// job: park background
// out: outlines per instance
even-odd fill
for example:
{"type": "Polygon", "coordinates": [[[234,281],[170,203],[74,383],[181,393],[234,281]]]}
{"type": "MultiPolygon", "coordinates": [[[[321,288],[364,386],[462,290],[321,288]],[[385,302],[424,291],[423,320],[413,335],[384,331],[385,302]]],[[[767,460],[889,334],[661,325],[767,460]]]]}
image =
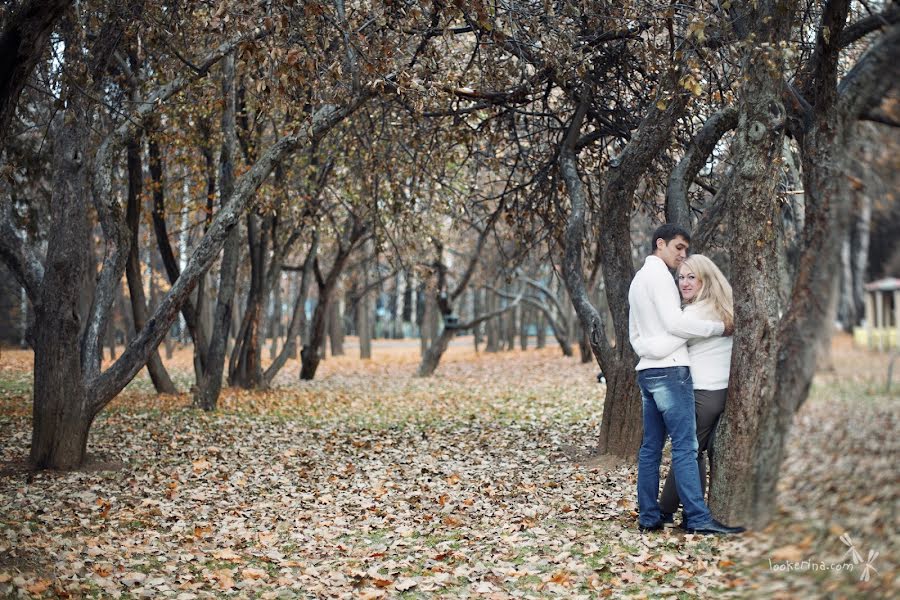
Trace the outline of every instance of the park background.
{"type": "Polygon", "coordinates": [[[27,0],[0,7],[0,269],[3,510],[0,583],[4,593],[39,596],[445,596],[614,595],[889,596],[896,587],[897,413],[890,379],[897,345],[900,205],[897,201],[900,13],[897,2],[791,1],[655,3],[507,2],[178,2],[27,0]],[[627,288],[649,247],[649,233],[664,220],[692,230],[692,248],[720,264],[735,288],[735,352],[709,503],[720,520],[748,525],[753,533],[730,540],[681,535],[642,536],[635,530],[633,458],[640,442],[640,402],[628,332],[627,288]]]}

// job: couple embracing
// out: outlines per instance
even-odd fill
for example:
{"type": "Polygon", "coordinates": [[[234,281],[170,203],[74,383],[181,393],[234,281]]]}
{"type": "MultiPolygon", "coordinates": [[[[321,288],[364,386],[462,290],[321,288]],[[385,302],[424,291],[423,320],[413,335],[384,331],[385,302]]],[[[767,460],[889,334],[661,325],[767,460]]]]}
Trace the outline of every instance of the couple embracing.
{"type": "Polygon", "coordinates": [[[733,308],[731,287],[714,263],[702,255],[687,256],[691,234],[675,224],[664,224],[653,233],[652,252],[632,281],[629,292],[629,331],[631,344],[640,359],[637,369],[643,407],[643,439],[639,454],[637,481],[640,531],[659,530],[673,522],[679,499],[683,507],[684,527],[688,533],[713,534],[732,534],[744,531],[742,527],[729,527],[714,520],[704,499],[705,467],[697,455],[708,449],[712,463],[711,438],[725,405],[733,332],[733,308]],[[672,465],[662,496],[659,501],[659,470],[663,448],[667,434],[672,438],[672,465]],[[670,270],[676,270],[679,282],[677,288],[670,270]]]}

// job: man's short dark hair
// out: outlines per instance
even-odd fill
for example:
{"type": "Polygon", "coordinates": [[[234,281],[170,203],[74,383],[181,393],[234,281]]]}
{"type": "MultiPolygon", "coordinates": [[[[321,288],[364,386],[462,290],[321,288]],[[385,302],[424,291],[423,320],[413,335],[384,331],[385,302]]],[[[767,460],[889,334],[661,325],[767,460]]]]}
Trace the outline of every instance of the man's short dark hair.
{"type": "Polygon", "coordinates": [[[690,243],[691,239],[690,234],[686,229],[676,224],[670,223],[666,223],[657,228],[654,232],[651,241],[651,253],[655,252],[657,248],[656,243],[658,239],[662,238],[666,244],[676,237],[681,236],[686,242],[690,243]]]}

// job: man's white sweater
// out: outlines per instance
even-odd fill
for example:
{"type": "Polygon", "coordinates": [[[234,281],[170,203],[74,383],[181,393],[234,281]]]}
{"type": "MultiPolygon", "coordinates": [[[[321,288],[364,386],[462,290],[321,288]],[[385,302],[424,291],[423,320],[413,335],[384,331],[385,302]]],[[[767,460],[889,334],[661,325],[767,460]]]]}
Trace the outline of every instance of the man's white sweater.
{"type": "Polygon", "coordinates": [[[704,338],[721,335],[725,330],[722,321],[699,320],[681,312],[679,292],[671,273],[663,260],[652,255],[646,258],[644,266],[635,275],[629,290],[629,335],[632,346],[641,359],[635,370],[691,365],[686,343],[688,338],[704,338]]]}

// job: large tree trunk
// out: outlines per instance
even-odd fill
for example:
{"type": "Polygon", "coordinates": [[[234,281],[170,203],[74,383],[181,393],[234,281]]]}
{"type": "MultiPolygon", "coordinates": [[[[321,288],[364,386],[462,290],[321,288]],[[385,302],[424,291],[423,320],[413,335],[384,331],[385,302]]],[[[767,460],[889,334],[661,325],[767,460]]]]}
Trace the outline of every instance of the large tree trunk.
{"type": "MultiPolygon", "coordinates": [[[[807,397],[815,368],[817,342],[829,326],[829,307],[840,262],[841,240],[847,233],[851,203],[846,173],[848,149],[857,118],[876,104],[900,74],[900,26],[894,25],[869,50],[838,86],[837,79],[840,34],[849,12],[846,1],[827,4],[818,36],[810,85],[806,91],[813,99],[808,128],[801,137],[806,212],[804,245],[788,309],[778,323],[772,301],[777,283],[771,277],[772,254],[766,208],[772,204],[775,176],[769,146],[782,135],[778,117],[784,113],[777,99],[781,84],[766,64],[770,57],[747,56],[749,78],[741,108],[742,122],[737,140],[743,146],[736,155],[743,188],[735,193],[735,209],[745,216],[739,220],[742,234],[732,250],[736,269],[736,350],[733,358],[724,431],[717,442],[717,464],[712,487],[712,507],[724,520],[745,519],[753,526],[761,527],[770,520],[775,504],[777,481],[793,416],[807,397]]],[[[766,6],[773,14],[766,26],[771,48],[788,35],[789,13],[766,6]]],[[[750,52],[761,53],[763,46],[756,45],[750,52]]]]}
{"type": "MultiPolygon", "coordinates": [[[[565,232],[565,253],[563,263],[563,279],[582,326],[589,336],[592,350],[608,382],[597,452],[622,456],[635,457],[640,446],[642,434],[642,404],[634,370],[637,358],[629,342],[627,293],[634,271],[632,263],[630,226],[632,198],[639,181],[668,140],[676,121],[684,112],[686,100],[683,90],[673,92],[673,96],[666,101],[653,104],[623,152],[620,165],[612,170],[604,186],[599,209],[604,218],[600,232],[601,255],[605,288],[614,326],[616,343],[615,348],[608,342],[604,320],[590,300],[582,263],[582,251],[585,235],[585,191],[578,172],[575,148],[587,106],[583,101],[575,115],[560,153],[560,169],[572,205],[565,232]]],[[[674,70],[666,75],[665,85],[660,86],[659,98],[669,90],[678,90],[679,72],[674,70]]]]}
{"type": "Polygon", "coordinates": [[[742,88],[734,147],[735,165],[728,200],[732,230],[739,232],[731,246],[732,285],[735,291],[735,333],[727,404],[716,439],[716,463],[711,492],[711,508],[720,520],[757,526],[768,519],[775,497],[765,492],[763,481],[780,468],[780,443],[784,430],[767,441],[760,438],[760,431],[783,419],[772,414],[779,409],[773,402],[778,349],[779,257],[777,228],[781,213],[776,188],[778,182],[786,113],[782,101],[781,71],[769,65],[783,58],[765,49],[777,46],[790,30],[790,12],[777,1],[760,3],[758,11],[754,11],[752,22],[768,24],[758,32],[760,43],[748,46],[743,61],[743,72],[747,82],[742,88]],[[760,459],[770,465],[760,465],[760,459]]]}
{"type": "Polygon", "coordinates": [[[89,241],[87,186],[82,158],[85,150],[87,119],[78,100],[74,100],[63,118],[54,153],[54,182],[50,210],[60,218],[53,219],[49,235],[46,265],[40,288],[40,299],[35,308],[34,343],[33,427],[30,460],[34,468],[72,469],[81,465],[85,458],[88,432],[94,416],[83,375],[83,352],[97,352],[99,348],[86,348],[80,343],[87,313],[82,295],[86,281],[91,253],[89,241]]]}

